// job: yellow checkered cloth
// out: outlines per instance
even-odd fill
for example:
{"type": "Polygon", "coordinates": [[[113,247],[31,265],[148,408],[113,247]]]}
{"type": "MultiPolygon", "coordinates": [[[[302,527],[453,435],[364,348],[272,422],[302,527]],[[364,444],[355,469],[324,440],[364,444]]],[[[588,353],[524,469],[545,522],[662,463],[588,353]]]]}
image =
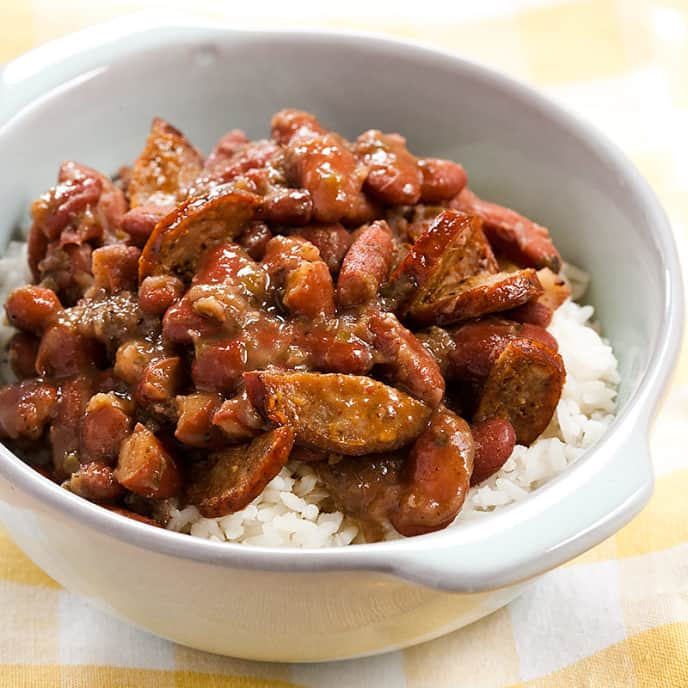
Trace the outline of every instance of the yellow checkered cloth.
{"type": "MultiPolygon", "coordinates": [[[[590,552],[539,580],[519,599],[484,620],[432,642],[375,658],[322,665],[262,664],[204,654],[155,638],[101,614],[45,576],[0,532],[0,687],[217,687],[256,688],[260,686],[457,688],[688,687],[688,374],[688,340],[679,369],[655,428],[652,447],[658,480],[652,503],[630,525],[590,552]]],[[[361,0],[347,1],[350,17],[336,16],[326,3],[291,4],[262,0],[261,11],[203,0],[194,0],[193,13],[238,24],[319,26],[385,32],[454,50],[534,84],[565,107],[592,122],[625,149],[652,183],[670,216],[686,263],[688,239],[688,3],[684,0],[487,0],[447,3],[428,0],[411,9],[398,2],[369,3],[361,0]]],[[[142,9],[146,3],[124,0],[0,0],[0,63],[54,37],[104,19],[142,9]]],[[[188,12],[188,3],[179,0],[166,5],[188,12]]]]}

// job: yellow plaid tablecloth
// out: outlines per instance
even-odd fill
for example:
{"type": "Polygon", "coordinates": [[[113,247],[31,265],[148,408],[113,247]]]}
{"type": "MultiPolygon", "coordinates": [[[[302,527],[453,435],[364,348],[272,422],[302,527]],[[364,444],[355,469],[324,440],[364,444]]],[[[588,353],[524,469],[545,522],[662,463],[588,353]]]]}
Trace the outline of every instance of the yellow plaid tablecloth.
{"type": "MultiPolygon", "coordinates": [[[[306,686],[310,688],[347,688],[359,686],[425,688],[529,688],[590,687],[688,688],[688,340],[674,383],[656,425],[651,445],[658,478],[654,498],[641,515],[615,536],[573,562],[543,577],[515,602],[478,623],[430,643],[376,658],[321,665],[262,664],[208,655],[160,640],[100,614],[43,574],[0,532],[0,687],[218,687],[306,686]]],[[[324,3],[290,4],[262,0],[260,10],[205,0],[195,0],[192,10],[181,0],[165,6],[239,24],[322,26],[385,32],[460,52],[537,86],[562,105],[603,130],[629,154],[652,183],[670,215],[686,263],[688,239],[688,0],[487,0],[449,4],[428,0],[412,8],[389,1],[378,4],[349,0],[346,18],[324,3]]],[[[0,0],[0,63],[53,37],[98,21],[155,4],[126,0],[0,0]]]]}

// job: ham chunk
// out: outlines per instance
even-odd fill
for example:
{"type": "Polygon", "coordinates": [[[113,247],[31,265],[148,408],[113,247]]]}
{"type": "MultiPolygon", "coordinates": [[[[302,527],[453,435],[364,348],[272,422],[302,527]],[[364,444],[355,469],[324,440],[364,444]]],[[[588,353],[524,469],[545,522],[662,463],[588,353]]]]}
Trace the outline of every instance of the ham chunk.
{"type": "Polygon", "coordinates": [[[291,429],[287,426],[276,428],[255,438],[250,444],[229,448],[210,457],[210,464],[197,480],[191,482],[188,492],[189,502],[197,505],[202,515],[208,518],[216,518],[241,510],[263,491],[268,482],[277,475],[288,459],[294,440],[294,435],[291,429]]]}

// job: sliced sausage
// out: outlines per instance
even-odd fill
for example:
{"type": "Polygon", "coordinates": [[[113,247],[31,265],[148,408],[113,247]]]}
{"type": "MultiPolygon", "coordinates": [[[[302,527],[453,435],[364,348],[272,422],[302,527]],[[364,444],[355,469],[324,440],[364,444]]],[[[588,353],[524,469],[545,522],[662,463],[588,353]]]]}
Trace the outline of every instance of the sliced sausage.
{"type": "Polygon", "coordinates": [[[474,465],[470,482],[471,486],[479,484],[501,469],[512,453],[516,442],[515,432],[510,422],[499,417],[485,420],[472,426],[473,439],[475,448],[474,465]]]}
{"type": "Polygon", "coordinates": [[[540,268],[547,267],[558,273],[562,265],[561,257],[554,245],[547,229],[512,210],[480,199],[466,187],[451,202],[451,207],[461,211],[479,216],[482,220],[485,233],[496,253],[504,256],[520,266],[540,268]]]}
{"type": "Polygon", "coordinates": [[[381,284],[388,279],[394,256],[394,245],[390,228],[383,219],[373,223],[362,231],[353,242],[342,263],[337,283],[337,304],[343,308],[364,304],[375,299],[381,284]]]}
{"type": "Polygon", "coordinates": [[[211,465],[207,470],[202,471],[196,480],[192,480],[187,492],[188,502],[197,505],[202,515],[208,518],[220,517],[241,510],[260,494],[268,483],[276,476],[287,461],[294,442],[294,433],[288,426],[276,428],[255,438],[250,444],[229,448],[210,457],[211,465]]]}
{"type": "Polygon", "coordinates": [[[407,310],[413,305],[429,304],[442,297],[444,292],[452,290],[468,278],[483,273],[496,273],[498,268],[492,251],[481,229],[479,219],[451,210],[445,210],[435,217],[427,228],[418,238],[407,255],[394,272],[391,278],[397,289],[398,295],[407,310]]]}
{"type": "Polygon", "coordinates": [[[483,274],[467,278],[453,288],[445,284],[435,291],[427,292],[416,297],[407,308],[407,317],[417,325],[424,326],[435,324],[444,325],[474,318],[491,313],[508,310],[522,305],[539,296],[543,292],[535,271],[531,268],[508,273],[483,274]]]}
{"type": "Polygon", "coordinates": [[[299,444],[348,455],[360,455],[397,449],[417,437],[425,426],[430,414],[429,407],[400,391],[367,377],[350,375],[292,372],[266,372],[245,373],[244,378],[249,398],[256,408],[271,422],[278,425],[288,425],[293,428],[299,444]]]}
{"type": "Polygon", "coordinates": [[[161,118],[155,118],[144,149],[132,168],[128,189],[131,208],[152,202],[162,205],[173,204],[182,197],[200,173],[203,163],[202,157],[181,132],[161,118]]]}
{"type": "Polygon", "coordinates": [[[495,417],[503,418],[509,421],[515,430],[517,443],[529,446],[545,429],[553,416],[560,398],[565,378],[564,364],[558,353],[536,341],[528,339],[515,339],[508,343],[492,367],[485,382],[473,420],[476,423],[495,417]]]}
{"type": "Polygon", "coordinates": [[[427,428],[413,444],[402,472],[402,489],[398,507],[391,515],[391,523],[402,535],[409,536],[427,533],[444,528],[451,523],[461,508],[468,492],[474,457],[474,447],[471,431],[467,423],[457,415],[445,408],[439,408],[434,411],[427,428]]]}
{"type": "Polygon", "coordinates": [[[246,224],[254,219],[261,202],[260,198],[254,194],[236,189],[229,184],[216,187],[203,196],[191,198],[179,205],[162,221],[158,223],[146,244],[139,262],[139,281],[150,275],[170,274],[188,280],[195,274],[200,257],[207,248],[226,242],[240,234],[246,224]]]}
{"type": "Polygon", "coordinates": [[[359,136],[354,145],[354,150],[369,170],[365,182],[365,190],[385,203],[392,205],[414,205],[420,200],[422,177],[415,157],[406,149],[406,140],[398,134],[384,134],[378,130],[369,130],[359,136]]]}
{"type": "Polygon", "coordinates": [[[176,496],[180,493],[182,484],[179,469],[174,458],[155,435],[139,422],[131,433],[122,443],[114,476],[121,485],[133,493],[147,498],[162,499],[176,496]]]}

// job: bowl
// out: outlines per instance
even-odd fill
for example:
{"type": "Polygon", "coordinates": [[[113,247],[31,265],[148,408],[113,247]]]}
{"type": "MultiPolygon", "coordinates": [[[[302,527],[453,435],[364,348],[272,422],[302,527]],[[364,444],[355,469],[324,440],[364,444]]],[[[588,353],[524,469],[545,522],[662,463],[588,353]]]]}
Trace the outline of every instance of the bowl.
{"type": "Polygon", "coordinates": [[[513,506],[452,529],[408,539],[334,549],[297,551],[210,542],[132,522],[72,495],[42,477],[0,446],[0,519],[20,548],[54,579],[105,610],[155,634],[198,649],[256,660],[317,661],[375,654],[427,640],[469,623],[504,605],[536,577],[592,547],[626,524],[648,501],[654,478],[648,451],[648,427],[677,356],[683,313],[678,261],[669,224],[651,190],[632,164],[607,140],[530,89],[457,56],[374,36],[296,31],[235,30],[184,18],[161,20],[145,14],[89,29],[32,51],[6,66],[0,79],[0,237],[5,243],[35,197],[52,184],[59,161],[70,157],[109,173],[136,156],[154,114],[169,119],[205,150],[229,127],[243,127],[252,138],[266,135],[270,114],[287,105],[313,111],[329,126],[349,137],[370,127],[405,133],[412,150],[462,161],[477,192],[519,209],[550,227],[563,256],[593,274],[589,297],[619,360],[621,379],[617,419],[601,441],[556,479],[513,506]]]}

